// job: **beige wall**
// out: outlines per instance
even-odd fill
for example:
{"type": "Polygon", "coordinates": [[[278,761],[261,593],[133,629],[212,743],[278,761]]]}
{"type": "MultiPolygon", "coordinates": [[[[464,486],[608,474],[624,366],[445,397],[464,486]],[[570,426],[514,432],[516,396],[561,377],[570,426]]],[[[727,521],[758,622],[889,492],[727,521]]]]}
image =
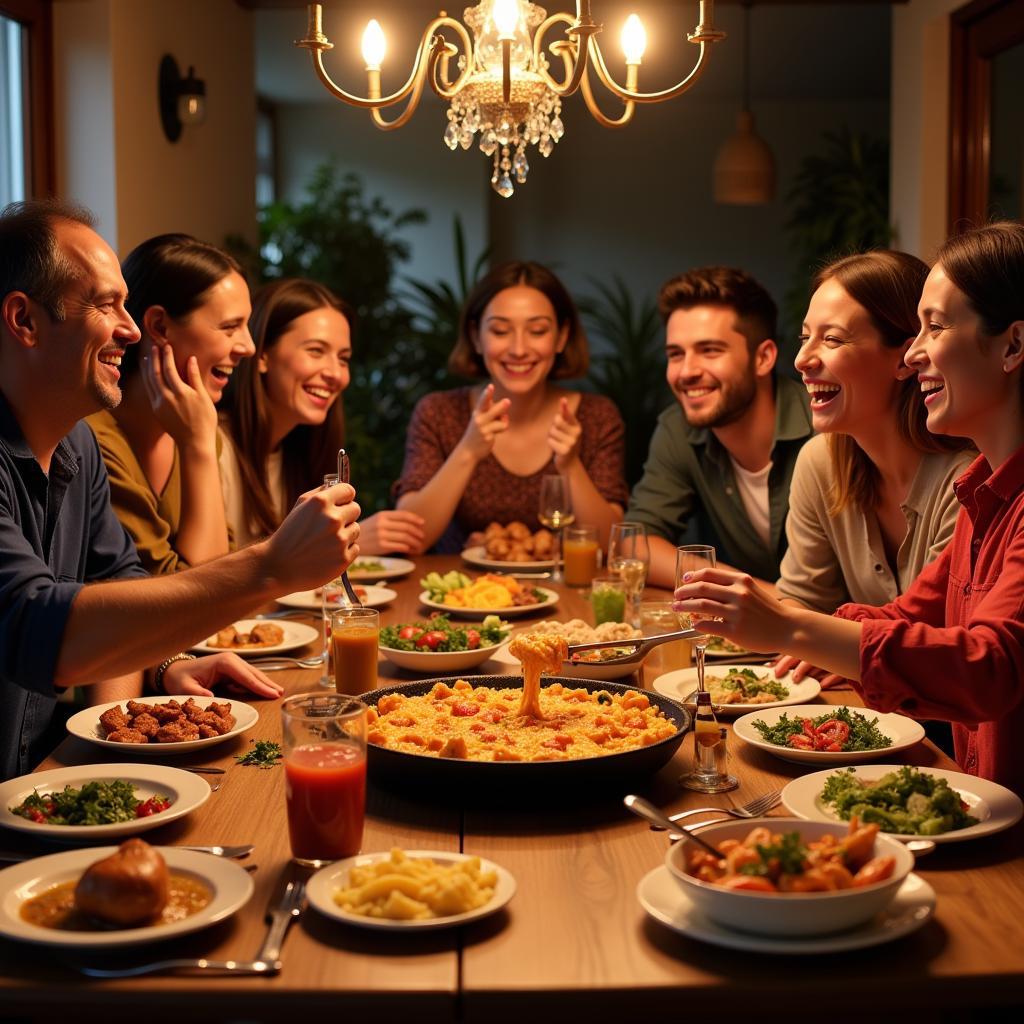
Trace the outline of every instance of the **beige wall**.
{"type": "Polygon", "coordinates": [[[911,0],[905,5],[893,6],[891,129],[892,144],[891,215],[897,231],[896,245],[927,259],[946,236],[948,201],[949,105],[949,13],[964,4],[965,0],[911,0]]]}
{"type": "Polygon", "coordinates": [[[59,0],[54,4],[58,185],[60,192],[96,209],[103,232],[122,255],[148,236],[167,231],[184,231],[218,244],[231,232],[253,237],[255,230],[255,103],[251,14],[231,0],[59,0]],[[191,63],[207,86],[207,119],[201,126],[187,127],[173,145],[163,135],[158,114],[157,79],[160,59],[166,52],[175,57],[183,73],[191,63]]]}

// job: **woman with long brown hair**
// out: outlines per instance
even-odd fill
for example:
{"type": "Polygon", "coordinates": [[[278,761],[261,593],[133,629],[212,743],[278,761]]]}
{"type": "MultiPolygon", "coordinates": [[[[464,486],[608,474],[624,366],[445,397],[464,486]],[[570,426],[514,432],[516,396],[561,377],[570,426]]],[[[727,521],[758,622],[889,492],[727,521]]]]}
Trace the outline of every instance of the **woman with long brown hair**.
{"type": "MultiPolygon", "coordinates": [[[[249,326],[255,345],[255,357],[239,367],[226,398],[220,466],[227,517],[238,545],[272,534],[299,496],[336,469],[338,449],[344,445],[344,420],[341,393],[349,386],[354,309],[322,284],[302,279],[285,279],[264,287],[255,297],[249,326]]],[[[422,550],[422,519],[409,512],[383,511],[360,522],[360,550],[365,554],[416,553],[422,550]]]]}

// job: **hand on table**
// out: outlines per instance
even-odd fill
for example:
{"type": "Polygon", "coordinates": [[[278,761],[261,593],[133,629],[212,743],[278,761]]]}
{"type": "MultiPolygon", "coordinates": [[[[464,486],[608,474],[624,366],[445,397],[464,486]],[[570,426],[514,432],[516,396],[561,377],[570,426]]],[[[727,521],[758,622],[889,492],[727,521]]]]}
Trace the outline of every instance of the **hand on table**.
{"type": "Polygon", "coordinates": [[[578,457],[582,428],[578,419],[571,409],[567,398],[561,397],[559,409],[552,421],[547,438],[548,444],[554,456],[555,465],[559,472],[565,472],[578,457]]]}
{"type": "Polygon", "coordinates": [[[210,454],[215,453],[217,422],[216,407],[202,380],[196,357],[190,355],[185,370],[187,380],[183,380],[178,372],[172,347],[166,344],[161,346],[154,345],[150,355],[143,358],[142,375],[148,398],[155,416],[165,430],[182,449],[193,448],[207,449],[210,454]]]}
{"type": "Polygon", "coordinates": [[[225,682],[268,699],[279,699],[284,692],[282,687],[250,665],[234,653],[224,652],[195,659],[175,661],[168,665],[163,674],[162,685],[168,695],[184,695],[213,696],[212,687],[218,683],[225,682]]]}
{"type": "Polygon", "coordinates": [[[813,665],[808,662],[789,655],[781,655],[776,661],[773,666],[775,678],[780,678],[792,670],[792,681],[796,683],[809,676],[818,679],[822,689],[827,689],[849,683],[844,677],[813,665]]]}
{"type": "Polygon", "coordinates": [[[424,518],[415,513],[403,510],[386,510],[377,513],[367,519],[360,521],[360,549],[364,555],[388,554],[395,552],[410,554],[421,554],[425,549],[424,518]]]}
{"type": "Polygon", "coordinates": [[[464,434],[460,442],[469,452],[476,461],[483,460],[492,450],[497,436],[508,428],[509,422],[508,413],[511,403],[509,398],[494,402],[494,384],[488,384],[484,389],[474,409],[464,434]]]}

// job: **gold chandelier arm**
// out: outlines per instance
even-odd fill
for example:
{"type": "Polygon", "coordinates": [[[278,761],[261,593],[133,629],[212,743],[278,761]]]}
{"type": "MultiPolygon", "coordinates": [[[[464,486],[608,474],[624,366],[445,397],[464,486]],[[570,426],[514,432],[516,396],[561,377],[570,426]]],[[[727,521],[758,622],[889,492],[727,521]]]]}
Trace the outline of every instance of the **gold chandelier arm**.
{"type": "Polygon", "coordinates": [[[596,121],[604,127],[609,128],[617,128],[625,126],[631,122],[636,109],[636,104],[631,99],[625,102],[623,112],[619,118],[613,119],[604,114],[600,109],[593,94],[588,73],[584,73],[580,83],[582,95],[587,108],[596,121]]]}
{"type": "Polygon", "coordinates": [[[474,59],[472,42],[468,32],[460,22],[446,17],[439,17],[430,24],[429,31],[448,26],[460,37],[465,57],[465,66],[454,82],[447,80],[447,65],[451,58],[460,53],[458,47],[439,36],[435,38],[434,49],[431,55],[431,71],[429,78],[432,89],[442,99],[451,100],[464,86],[473,72],[474,59]]]}
{"type": "Polygon", "coordinates": [[[587,67],[588,42],[602,27],[591,22],[580,24],[565,11],[550,16],[539,26],[534,36],[534,65],[550,90],[560,97],[570,96],[579,88],[587,67]],[[557,81],[544,67],[542,63],[544,37],[553,26],[560,23],[567,25],[568,40],[556,40],[550,47],[553,53],[562,57],[566,70],[566,75],[562,82],[557,81]],[[567,50],[572,54],[567,57],[567,50]]]}
{"type": "Polygon", "coordinates": [[[590,38],[589,43],[590,56],[600,81],[608,90],[625,102],[648,103],[656,103],[677,97],[693,86],[706,69],[710,51],[705,40],[693,40],[700,48],[698,59],[689,74],[674,86],[657,92],[643,93],[618,84],[608,70],[596,39],[590,38]]]}

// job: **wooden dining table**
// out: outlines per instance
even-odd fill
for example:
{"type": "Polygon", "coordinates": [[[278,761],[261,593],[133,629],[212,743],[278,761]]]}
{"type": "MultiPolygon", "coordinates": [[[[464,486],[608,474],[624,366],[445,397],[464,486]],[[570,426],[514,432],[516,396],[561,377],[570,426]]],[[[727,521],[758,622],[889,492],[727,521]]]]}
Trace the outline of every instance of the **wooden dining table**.
{"type": "MultiPolygon", "coordinates": [[[[158,756],[157,763],[222,766],[221,788],[193,814],[147,833],[146,839],[159,845],[255,843],[248,860],[256,894],[235,916],[198,933],[128,951],[90,953],[0,940],[0,1017],[180,1020],[306,1020],[325,1012],[340,1020],[482,1022],[541,1020],[652,1020],[656,1014],[714,1019],[905,1020],[910,1013],[938,1020],[1001,1019],[1024,1004],[1024,824],[978,840],[941,845],[914,868],[937,892],[936,912],[923,928],[894,942],[852,952],[797,956],[733,951],[700,943],[647,918],[636,897],[637,884],[665,858],[667,838],[624,810],[621,795],[632,789],[670,813],[698,806],[736,807],[813,769],[778,759],[729,734],[730,769],[741,782],[734,792],[708,797],[681,789],[676,781],[691,757],[688,740],[665,768],[650,778],[508,795],[369,781],[363,852],[392,849],[459,851],[491,859],[512,872],[518,892],[505,910],[472,925],[425,933],[374,932],[335,922],[308,908],[286,937],[282,970],[277,976],[157,975],[121,980],[93,980],[78,972],[81,963],[120,965],[177,955],[245,960],[255,953],[266,931],[265,912],[286,879],[297,871],[290,861],[282,767],[263,770],[235,763],[255,739],[281,740],[279,701],[254,701],[260,719],[250,732],[189,756],[158,756]]],[[[398,596],[381,610],[382,625],[412,621],[429,613],[419,604],[419,578],[430,570],[468,569],[454,556],[423,556],[410,576],[388,584],[398,596]]],[[[68,736],[39,768],[137,760],[68,736]]],[[[545,617],[592,619],[584,592],[555,585],[560,601],[545,617]]],[[[952,761],[926,740],[903,752],[899,762],[956,770],[952,761]]],[[[296,669],[273,673],[289,694],[317,689],[322,670],[296,669]]],[[[11,832],[0,835],[0,850],[45,853],[56,849],[11,832]]],[[[380,685],[420,678],[380,661],[380,685]]],[[[852,691],[829,690],[819,700],[831,703],[860,703],[852,691]]],[[[649,686],[653,673],[646,667],[634,678],[649,686]]],[[[644,597],[666,599],[667,592],[650,589],[644,597]]]]}

